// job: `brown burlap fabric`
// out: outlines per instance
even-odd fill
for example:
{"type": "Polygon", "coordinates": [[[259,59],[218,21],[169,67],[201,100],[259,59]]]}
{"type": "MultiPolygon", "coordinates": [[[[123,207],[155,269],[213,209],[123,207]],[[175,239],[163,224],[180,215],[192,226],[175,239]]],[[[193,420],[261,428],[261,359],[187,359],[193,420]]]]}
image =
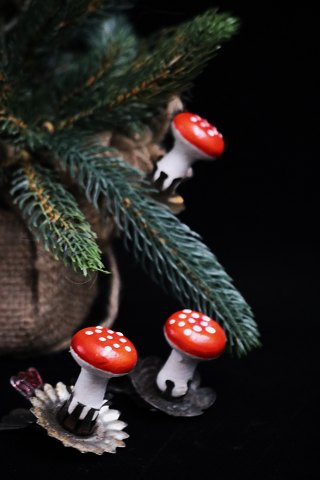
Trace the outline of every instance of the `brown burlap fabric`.
{"type": "MultiPolygon", "coordinates": [[[[73,333],[84,325],[84,321],[88,316],[97,295],[98,284],[97,275],[92,274],[89,279],[77,274],[56,260],[36,241],[26,227],[17,210],[0,194],[0,354],[11,354],[28,355],[36,353],[47,353],[67,348],[73,333]]],[[[98,135],[103,143],[117,147],[121,152],[126,161],[146,172],[151,172],[155,162],[164,152],[160,149],[159,144],[168,127],[168,122],[175,111],[181,109],[180,99],[175,99],[169,106],[163,121],[156,135],[147,132],[142,136],[132,139],[119,135],[112,136],[108,131],[98,135]]],[[[112,219],[102,219],[96,210],[80,198],[79,202],[82,209],[97,234],[100,246],[105,255],[107,266],[111,272],[109,285],[104,294],[107,307],[104,324],[111,326],[116,317],[118,309],[120,282],[117,266],[111,247],[114,230],[112,219]]],[[[91,317],[91,322],[96,323],[96,319],[91,317]]]]}
{"type": "MultiPolygon", "coordinates": [[[[54,259],[51,254],[45,251],[41,244],[35,241],[15,209],[7,205],[0,208],[0,354],[15,353],[26,354],[39,352],[43,353],[64,348],[75,330],[87,316],[97,295],[98,287],[97,275],[93,274],[88,278],[83,277],[54,259]]],[[[105,240],[111,233],[112,226],[111,221],[109,226],[103,230],[104,241],[100,241],[106,254],[106,262],[109,268],[113,264],[113,273],[110,277],[108,292],[105,292],[105,302],[111,302],[110,294],[117,297],[117,292],[114,292],[114,283],[118,284],[117,277],[118,272],[113,262],[112,252],[105,244],[105,240]]],[[[89,219],[93,214],[86,208],[82,208],[89,219]]]]}

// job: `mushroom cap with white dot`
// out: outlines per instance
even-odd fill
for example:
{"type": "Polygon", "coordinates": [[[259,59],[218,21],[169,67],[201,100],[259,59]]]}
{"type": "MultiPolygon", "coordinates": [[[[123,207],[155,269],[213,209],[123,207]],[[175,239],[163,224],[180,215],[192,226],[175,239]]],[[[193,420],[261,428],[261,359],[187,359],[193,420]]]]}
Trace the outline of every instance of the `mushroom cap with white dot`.
{"type": "Polygon", "coordinates": [[[173,134],[175,138],[181,141],[190,148],[192,152],[196,155],[198,154],[200,158],[214,159],[220,156],[224,150],[224,141],[222,136],[218,131],[215,126],[211,125],[208,121],[200,117],[189,112],[183,112],[176,114],[173,120],[172,127],[173,134]]]}
{"type": "Polygon", "coordinates": [[[137,361],[137,352],[132,342],[120,332],[117,332],[119,343],[115,340],[115,331],[102,327],[98,329],[95,327],[87,327],[77,332],[71,339],[70,351],[73,356],[79,365],[84,368],[94,369],[101,374],[105,374],[113,376],[123,375],[130,372],[135,366],[137,361]],[[114,335],[110,335],[112,332],[114,335]]]}
{"type": "Polygon", "coordinates": [[[182,310],[186,315],[185,321],[180,321],[181,311],[176,312],[169,317],[166,322],[164,328],[164,332],[167,340],[171,347],[191,357],[204,360],[214,359],[221,355],[226,345],[226,336],[224,331],[218,323],[209,317],[199,312],[186,309],[182,310]]]}

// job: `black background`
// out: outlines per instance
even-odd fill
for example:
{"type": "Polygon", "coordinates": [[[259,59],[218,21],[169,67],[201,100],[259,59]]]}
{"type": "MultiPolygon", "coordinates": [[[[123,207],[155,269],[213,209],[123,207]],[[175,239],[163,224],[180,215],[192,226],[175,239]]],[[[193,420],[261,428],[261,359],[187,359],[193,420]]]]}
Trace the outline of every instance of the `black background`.
{"type": "MultiPolygon", "coordinates": [[[[185,100],[188,109],[205,117],[224,134],[227,148],[224,155],[214,164],[198,163],[192,180],[180,188],[188,208],[180,218],[199,234],[217,256],[253,309],[261,332],[263,347],[240,359],[225,355],[216,361],[200,365],[202,384],[214,387],[218,394],[217,403],[201,417],[180,419],[146,411],[124,397],[118,397],[117,403],[130,435],[125,449],[119,449],[116,455],[105,454],[100,457],[65,448],[39,428],[0,433],[1,478],[20,478],[28,472],[31,478],[102,478],[161,479],[210,477],[219,480],[239,478],[276,480],[318,478],[316,457],[318,400],[315,394],[319,380],[316,323],[317,246],[316,229],[318,218],[315,205],[318,183],[315,172],[318,149],[316,134],[319,127],[315,68],[319,60],[317,31],[320,18],[307,2],[289,6],[276,2],[212,2],[200,0],[191,5],[173,1],[141,2],[131,15],[139,32],[148,33],[161,26],[177,23],[214,5],[238,15],[242,25],[240,34],[227,44],[199,78],[185,100]]],[[[170,353],[162,334],[162,324],[172,312],[182,307],[150,280],[120,244],[115,244],[123,281],[121,308],[116,327],[134,341],[141,356],[155,354],[164,358],[170,353]]],[[[9,385],[9,376],[32,365],[37,367],[47,382],[55,384],[59,380],[68,383],[78,375],[78,368],[67,351],[59,354],[33,358],[0,358],[0,415],[5,415],[11,408],[29,406],[9,385]]]]}

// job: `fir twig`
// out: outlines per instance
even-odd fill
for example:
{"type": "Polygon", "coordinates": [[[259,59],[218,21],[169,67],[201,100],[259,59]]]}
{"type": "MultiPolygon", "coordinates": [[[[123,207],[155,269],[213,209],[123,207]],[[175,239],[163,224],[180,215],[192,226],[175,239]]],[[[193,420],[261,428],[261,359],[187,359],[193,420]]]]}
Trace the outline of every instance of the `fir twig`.
{"type": "Polygon", "coordinates": [[[117,152],[111,149],[102,151],[100,147],[82,148],[69,142],[68,147],[58,148],[60,163],[76,180],[85,192],[87,197],[95,206],[104,208],[113,215],[127,247],[130,245],[130,249],[144,269],[162,286],[171,291],[183,304],[215,316],[227,332],[230,348],[240,355],[259,345],[259,336],[251,310],[241,295],[235,288],[230,279],[216,258],[201,241],[200,237],[183,224],[165,207],[156,202],[150,197],[151,189],[144,183],[140,173],[128,165],[118,157],[117,152]]]}
{"type": "Polygon", "coordinates": [[[75,35],[79,33],[88,19],[95,17],[96,23],[91,25],[95,29],[97,25],[107,18],[110,13],[127,8],[132,2],[124,0],[32,0],[13,29],[8,35],[9,47],[8,51],[11,77],[15,79],[16,88],[23,91],[26,77],[30,83],[34,77],[34,73],[41,65],[48,69],[49,64],[44,61],[49,57],[54,58],[57,51],[62,47],[66,48],[75,35]]]}
{"type": "Polygon", "coordinates": [[[50,133],[44,124],[37,128],[32,124],[28,124],[26,120],[21,117],[16,115],[11,111],[6,108],[0,110],[0,133],[4,141],[8,139],[10,143],[16,145],[20,145],[33,151],[34,150],[48,147],[51,140],[50,133]]]}
{"type": "Polygon", "coordinates": [[[85,218],[72,195],[57,180],[51,171],[37,164],[32,164],[25,159],[21,167],[14,172],[10,192],[14,201],[18,206],[24,219],[37,240],[42,242],[45,248],[52,253],[57,260],[63,261],[66,265],[71,266],[77,271],[81,271],[85,276],[90,271],[105,271],[101,258],[101,253],[95,241],[96,236],[92,231],[90,225],[85,218]]]}
{"type": "Polygon", "coordinates": [[[80,104],[77,113],[62,119],[59,124],[60,130],[80,123],[85,125],[97,122],[100,126],[108,125],[118,126],[132,122],[144,121],[154,114],[155,110],[164,105],[172,95],[181,93],[189,88],[195,77],[199,74],[206,64],[218,51],[222,43],[231,37],[238,29],[238,20],[215,10],[211,10],[177,27],[172,34],[157,43],[152,37],[151,46],[129,66],[119,82],[106,82],[98,98],[94,98],[94,102],[87,102],[85,108],[80,104]]]}
{"type": "Polygon", "coordinates": [[[82,54],[77,63],[71,63],[71,68],[69,68],[59,76],[58,81],[60,83],[63,94],[59,100],[57,108],[61,115],[66,115],[71,112],[79,109],[79,104],[92,101],[93,97],[104,82],[109,82],[120,75],[123,69],[127,67],[128,62],[131,62],[137,51],[137,41],[136,37],[133,33],[132,28],[122,16],[116,15],[99,25],[92,34],[91,28],[88,32],[88,47],[82,54]]]}
{"type": "Polygon", "coordinates": [[[103,3],[108,3],[104,0],[32,0],[21,16],[15,27],[11,33],[11,48],[12,54],[18,55],[16,62],[22,61],[22,55],[27,52],[27,58],[31,57],[35,48],[43,48],[45,44],[61,36],[64,31],[79,24],[84,17],[96,11],[101,7],[103,3]],[[24,38],[24,42],[21,42],[21,38],[24,38]]]}

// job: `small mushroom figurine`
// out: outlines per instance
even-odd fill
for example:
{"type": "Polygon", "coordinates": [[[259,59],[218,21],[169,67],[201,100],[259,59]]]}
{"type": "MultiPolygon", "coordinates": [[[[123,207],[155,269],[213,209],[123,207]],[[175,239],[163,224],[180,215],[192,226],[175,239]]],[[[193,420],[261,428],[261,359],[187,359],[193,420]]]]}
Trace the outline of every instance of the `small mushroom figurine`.
{"type": "Polygon", "coordinates": [[[59,417],[60,424],[67,430],[77,435],[89,435],[92,431],[101,408],[105,402],[104,397],[109,378],[125,375],[132,371],[137,361],[137,352],[132,342],[121,333],[100,326],[84,328],[76,333],[71,340],[70,352],[75,361],[82,368],[70,397],[60,410],[59,417]]]}
{"type": "Polygon", "coordinates": [[[173,149],[158,161],[153,177],[156,186],[161,190],[171,189],[174,190],[179,183],[184,179],[192,175],[192,165],[197,159],[210,160],[214,160],[223,154],[224,148],[224,141],[222,136],[217,129],[206,120],[195,114],[187,112],[183,112],[177,114],[173,119],[171,126],[172,131],[175,142],[173,149]]]}
{"type": "Polygon", "coordinates": [[[164,333],[167,340],[172,348],[172,352],[164,365],[159,372],[156,379],[156,383],[160,391],[169,395],[174,398],[184,396],[188,391],[189,385],[193,378],[198,362],[204,360],[211,360],[220,356],[224,350],[226,343],[226,336],[224,331],[220,325],[209,317],[199,312],[188,309],[184,309],[173,314],[169,317],[164,326],[164,333]]]}

